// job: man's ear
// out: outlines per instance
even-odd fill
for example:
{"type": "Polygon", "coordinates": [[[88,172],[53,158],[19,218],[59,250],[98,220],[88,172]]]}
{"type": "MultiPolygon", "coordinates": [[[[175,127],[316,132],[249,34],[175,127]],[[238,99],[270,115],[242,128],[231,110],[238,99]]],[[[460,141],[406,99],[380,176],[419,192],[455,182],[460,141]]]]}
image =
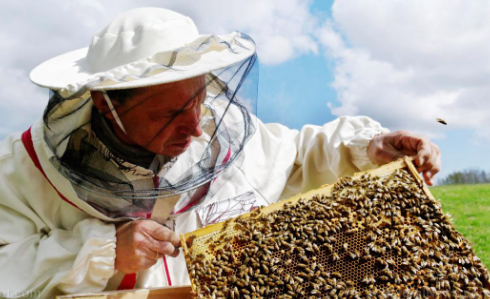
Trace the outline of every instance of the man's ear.
{"type": "Polygon", "coordinates": [[[113,121],[114,117],[111,112],[109,107],[101,91],[91,91],[91,97],[93,101],[94,105],[99,111],[102,115],[103,115],[108,119],[113,121]]]}

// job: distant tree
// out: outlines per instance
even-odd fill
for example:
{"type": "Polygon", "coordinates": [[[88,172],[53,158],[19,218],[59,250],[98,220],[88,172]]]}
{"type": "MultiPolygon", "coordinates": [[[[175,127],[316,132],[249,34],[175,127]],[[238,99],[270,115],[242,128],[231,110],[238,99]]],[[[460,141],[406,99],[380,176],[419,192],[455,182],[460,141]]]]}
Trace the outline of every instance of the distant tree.
{"type": "Polygon", "coordinates": [[[490,183],[490,175],[485,172],[486,171],[475,169],[469,169],[467,170],[459,171],[451,173],[445,178],[437,180],[439,185],[463,184],[471,184],[486,183],[490,183]]]}

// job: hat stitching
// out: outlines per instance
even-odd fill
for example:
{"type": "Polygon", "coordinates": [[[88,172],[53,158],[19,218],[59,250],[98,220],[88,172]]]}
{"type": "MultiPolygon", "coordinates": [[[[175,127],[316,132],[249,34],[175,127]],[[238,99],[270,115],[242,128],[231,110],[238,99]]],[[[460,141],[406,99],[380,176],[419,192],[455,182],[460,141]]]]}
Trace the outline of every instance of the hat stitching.
{"type": "MultiPolygon", "coordinates": [[[[183,50],[190,50],[195,52],[204,51],[209,47],[213,39],[218,39],[220,44],[226,45],[227,49],[234,54],[238,53],[232,49],[231,44],[227,42],[222,40],[218,36],[212,35],[202,43],[206,43],[206,47],[202,49],[200,44],[186,47],[182,47],[172,51],[171,63],[167,64],[168,65],[154,63],[155,65],[148,67],[143,73],[139,75],[135,74],[127,74],[119,78],[113,77],[96,77],[96,79],[90,80],[77,92],[72,95],[64,98],[67,100],[76,98],[88,91],[91,88],[98,85],[107,80],[110,80],[116,82],[115,84],[127,82],[131,79],[135,80],[142,79],[149,77],[150,72],[156,69],[162,68],[174,70],[178,71],[178,69],[174,68],[173,65],[175,62],[179,53],[183,50]],[[174,57],[176,58],[172,61],[174,57]]],[[[120,68],[128,67],[129,63],[128,65],[121,66],[110,71],[110,73],[120,68]]],[[[248,49],[241,44],[234,43],[245,49],[248,49]]],[[[152,57],[141,60],[147,60],[152,57]]],[[[139,61],[135,61],[134,63],[139,61]]]]}

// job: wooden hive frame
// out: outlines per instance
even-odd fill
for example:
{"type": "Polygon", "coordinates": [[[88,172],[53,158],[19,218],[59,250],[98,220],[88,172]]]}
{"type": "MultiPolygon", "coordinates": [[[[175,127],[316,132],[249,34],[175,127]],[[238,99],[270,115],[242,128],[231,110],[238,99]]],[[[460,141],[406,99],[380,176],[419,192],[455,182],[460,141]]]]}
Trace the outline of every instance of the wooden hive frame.
{"type": "MultiPolygon", "coordinates": [[[[187,234],[181,235],[181,241],[188,266],[192,263],[192,256],[198,254],[204,255],[204,260],[210,260],[214,259],[214,248],[210,250],[208,244],[217,244],[216,249],[223,245],[223,236],[229,235],[233,235],[233,224],[237,219],[232,219],[231,221],[223,222],[211,225],[187,234]],[[193,242],[189,242],[190,238],[193,242]]],[[[400,169],[404,169],[408,171],[417,184],[431,201],[437,202],[426,185],[425,186],[412,162],[413,158],[403,158],[372,170],[357,173],[352,176],[354,180],[359,179],[366,174],[373,176],[382,177],[389,175],[400,169]]],[[[285,205],[296,204],[302,199],[307,200],[317,197],[330,196],[334,189],[335,184],[324,185],[319,188],[305,193],[294,196],[286,200],[278,202],[266,207],[260,208],[260,215],[266,215],[275,211],[281,210],[285,205]]],[[[257,215],[256,211],[241,215],[239,218],[248,218],[257,215]]],[[[485,288],[490,289],[490,283],[486,281],[485,288]]],[[[198,291],[192,282],[193,292],[198,291]]]]}
{"type": "MultiPolygon", "coordinates": [[[[356,180],[365,174],[370,174],[376,176],[382,176],[393,172],[398,169],[407,168],[417,181],[423,184],[422,180],[418,174],[416,169],[412,162],[413,158],[404,158],[398,160],[381,166],[381,167],[371,170],[356,173],[351,177],[356,180]]],[[[286,203],[297,203],[302,198],[308,199],[315,196],[330,195],[335,183],[323,185],[317,189],[312,190],[305,193],[296,195],[288,199],[277,202],[266,207],[262,208],[261,212],[265,214],[281,209],[286,203]]],[[[225,222],[218,222],[220,223],[213,224],[200,229],[180,236],[183,249],[186,256],[189,251],[185,241],[190,235],[196,235],[197,238],[218,232],[223,228],[225,222]]],[[[424,192],[433,200],[435,199],[425,184],[423,187],[424,192]]],[[[252,212],[242,214],[242,217],[249,217],[252,212]]]]}

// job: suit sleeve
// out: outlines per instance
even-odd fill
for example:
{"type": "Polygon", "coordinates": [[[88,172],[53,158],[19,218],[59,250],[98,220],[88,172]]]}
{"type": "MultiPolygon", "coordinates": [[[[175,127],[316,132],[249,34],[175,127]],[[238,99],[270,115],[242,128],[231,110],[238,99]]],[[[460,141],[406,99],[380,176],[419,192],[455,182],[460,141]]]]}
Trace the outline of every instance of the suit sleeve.
{"type": "Polygon", "coordinates": [[[82,220],[70,229],[62,228],[57,225],[59,220],[48,215],[55,215],[59,205],[52,203],[61,201],[57,199],[47,200],[42,188],[39,193],[26,196],[25,190],[30,180],[45,179],[38,173],[33,172],[32,168],[26,168],[27,163],[32,163],[26,154],[22,144],[18,138],[7,138],[0,147],[0,278],[0,297],[11,298],[27,297],[44,298],[52,298],[57,295],[65,293],[100,292],[104,289],[108,281],[115,273],[114,266],[116,241],[115,234],[115,226],[93,218],[82,220]]]}
{"type": "Polygon", "coordinates": [[[355,172],[362,171],[377,167],[367,156],[367,147],[371,139],[376,135],[390,132],[377,122],[367,117],[358,116],[356,117],[341,117],[322,126],[305,125],[295,136],[296,158],[281,198],[282,199],[337,181],[340,177],[353,175],[355,172]]]}

